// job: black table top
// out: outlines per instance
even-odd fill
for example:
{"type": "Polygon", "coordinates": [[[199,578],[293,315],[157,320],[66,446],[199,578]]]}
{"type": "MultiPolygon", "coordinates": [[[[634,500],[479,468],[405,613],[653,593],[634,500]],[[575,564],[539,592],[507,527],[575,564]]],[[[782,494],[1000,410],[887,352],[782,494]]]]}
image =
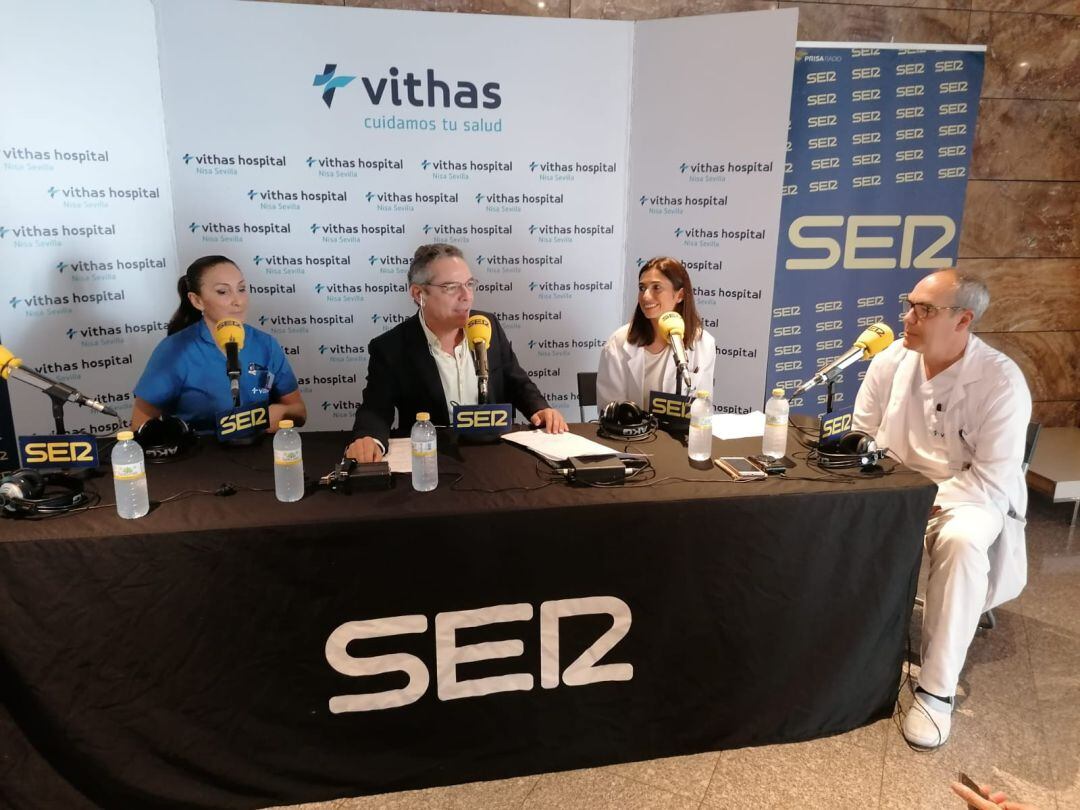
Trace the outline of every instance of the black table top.
{"type": "MultiPolygon", "coordinates": [[[[580,507],[655,501],[693,501],[702,499],[769,498],[818,493],[870,492],[934,486],[929,480],[887,459],[883,464],[884,474],[866,474],[857,469],[827,472],[808,465],[794,428],[789,439],[789,456],[796,464],[785,475],[743,483],[733,482],[717,467],[688,460],[684,444],[661,430],[654,439],[629,443],[598,438],[595,424],[571,425],[572,430],[617,450],[650,454],[656,473],[644,473],[626,484],[596,488],[568,485],[561,477],[556,479],[540,460],[522,448],[504,443],[466,446],[440,435],[439,488],[429,493],[414,492],[408,476],[394,475],[393,489],[344,495],[326,490],[315,491],[297,503],[278,503],[274,494],[271,438],[249,447],[225,448],[206,437],[193,455],[172,464],[147,465],[152,512],[140,520],[122,520],[116,515],[111,480],[107,466],[88,480],[87,489],[101,496],[97,506],[49,519],[0,519],[0,542],[112,537],[163,532],[217,532],[230,529],[346,521],[365,523],[413,517],[580,507]],[[227,497],[213,495],[226,482],[238,491],[227,497]]],[[[335,432],[302,433],[306,477],[315,479],[328,473],[339,459],[349,435],[335,432]]],[[[752,455],[760,452],[760,437],[714,442],[713,455],[752,455]]]]}

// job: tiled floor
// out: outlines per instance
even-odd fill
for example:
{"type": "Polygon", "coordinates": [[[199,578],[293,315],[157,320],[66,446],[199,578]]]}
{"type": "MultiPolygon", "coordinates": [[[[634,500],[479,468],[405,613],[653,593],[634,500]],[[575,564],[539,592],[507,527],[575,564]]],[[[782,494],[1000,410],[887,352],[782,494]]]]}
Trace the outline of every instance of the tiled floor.
{"type": "MultiPolygon", "coordinates": [[[[961,809],[965,806],[947,790],[959,769],[1005,790],[1013,797],[1044,810],[1080,809],[1080,526],[1070,529],[1072,504],[1052,505],[1035,497],[1029,509],[1030,580],[1022,597],[998,610],[999,627],[988,633],[980,632],[970,650],[961,686],[951,740],[933,753],[916,753],[907,747],[891,719],[832,738],[805,743],[707,753],[591,769],[295,806],[304,810],[441,809],[553,808],[557,810],[620,808],[854,808],[961,809]]],[[[918,649],[918,622],[922,615],[917,609],[913,624],[913,646],[918,649]]]]}

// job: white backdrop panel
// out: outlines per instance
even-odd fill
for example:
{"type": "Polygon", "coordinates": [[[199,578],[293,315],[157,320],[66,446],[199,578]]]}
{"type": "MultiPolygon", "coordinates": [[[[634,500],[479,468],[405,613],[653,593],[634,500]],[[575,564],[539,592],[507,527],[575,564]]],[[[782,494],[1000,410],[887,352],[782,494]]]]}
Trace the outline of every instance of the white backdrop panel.
{"type": "MultiPolygon", "coordinates": [[[[644,22],[637,25],[635,39],[627,264],[636,264],[655,255],[672,255],[686,262],[693,280],[698,310],[717,345],[714,403],[718,412],[742,412],[761,407],[784,164],[797,13],[795,9],[644,22]]],[[[636,292],[632,284],[626,299],[629,310],[636,292]]]]}
{"type": "MultiPolygon", "coordinates": [[[[0,6],[0,105],[6,111],[0,118],[0,271],[3,281],[0,336],[27,364],[112,405],[126,421],[131,407],[131,389],[173,309],[177,271],[153,11],[147,0],[116,0],[106,3],[77,0],[1,1],[0,6]]],[[[53,432],[49,400],[33,388],[13,383],[9,388],[18,434],[53,432]]],[[[65,427],[102,433],[114,431],[119,423],[89,410],[67,406],[65,427]]]]}

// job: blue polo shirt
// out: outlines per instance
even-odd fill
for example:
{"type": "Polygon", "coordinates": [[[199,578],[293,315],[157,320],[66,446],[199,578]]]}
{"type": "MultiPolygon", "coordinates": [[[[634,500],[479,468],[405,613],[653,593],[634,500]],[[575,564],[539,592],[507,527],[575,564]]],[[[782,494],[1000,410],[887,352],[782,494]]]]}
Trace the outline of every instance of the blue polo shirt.
{"type": "MultiPolygon", "coordinates": [[[[135,395],[165,412],[180,417],[195,430],[213,432],[216,415],[233,407],[225,355],[215,342],[205,321],[201,318],[198,322],[162,340],[154,350],[134,391],[135,395]]],[[[240,396],[242,406],[277,402],[283,396],[297,390],[298,383],[279,343],[273,336],[245,324],[244,346],[239,353],[241,371],[240,396]]]]}

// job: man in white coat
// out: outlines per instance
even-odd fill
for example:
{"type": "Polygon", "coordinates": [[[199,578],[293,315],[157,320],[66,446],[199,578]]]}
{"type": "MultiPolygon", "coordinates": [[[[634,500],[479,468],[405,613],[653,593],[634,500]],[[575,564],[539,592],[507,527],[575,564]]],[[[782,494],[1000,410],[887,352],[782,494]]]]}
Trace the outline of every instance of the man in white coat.
{"type": "Polygon", "coordinates": [[[948,268],[924,277],[905,299],[904,337],[873,359],[856,399],[853,426],[875,436],[879,446],[888,447],[907,465],[935,481],[939,488],[926,528],[924,545],[930,563],[922,630],[921,668],[914,703],[904,720],[903,735],[915,746],[934,749],[948,739],[957,683],[982,612],[1017,596],[1025,586],[1027,566],[1024,531],[1027,495],[1022,465],[1032,400],[1025,379],[1015,363],[970,332],[989,304],[989,294],[983,282],[948,268]]]}

